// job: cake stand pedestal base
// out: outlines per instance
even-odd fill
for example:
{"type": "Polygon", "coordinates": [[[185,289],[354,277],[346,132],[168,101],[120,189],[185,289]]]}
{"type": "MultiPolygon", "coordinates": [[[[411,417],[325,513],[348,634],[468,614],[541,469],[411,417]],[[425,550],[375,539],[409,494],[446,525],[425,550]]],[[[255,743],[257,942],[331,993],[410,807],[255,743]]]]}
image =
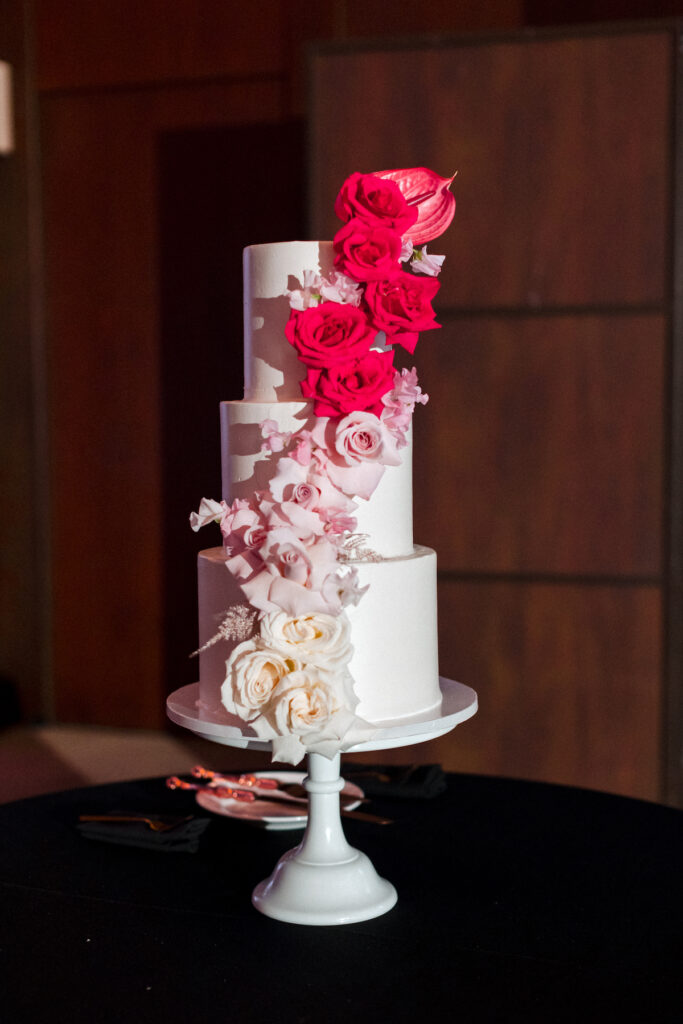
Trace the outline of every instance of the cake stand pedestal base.
{"type": "Polygon", "coordinates": [[[278,920],[305,925],[340,925],[365,920],[382,915],[393,907],[397,899],[396,889],[390,883],[379,877],[367,856],[348,845],[343,832],[339,812],[339,794],[344,785],[340,775],[340,758],[338,754],[331,760],[312,752],[308,757],[309,773],[304,783],[309,795],[309,814],[307,827],[301,844],[282,857],[270,877],[259,884],[253,892],[252,903],[262,913],[278,920]]]}
{"type": "MultiPolygon", "coordinates": [[[[310,752],[305,784],[309,797],[309,810],[306,830],[301,843],[282,857],[269,878],[258,884],[252,895],[252,903],[263,914],[285,922],[309,925],[329,925],[348,924],[377,917],[389,911],[396,903],[397,893],[393,886],[378,875],[367,856],[351,847],[345,839],[341,822],[339,794],[344,785],[340,775],[340,753],[331,759],[310,752]]],[[[388,749],[427,741],[444,735],[477,712],[477,694],[472,689],[457,682],[440,678],[442,705],[433,711],[409,720],[378,723],[371,737],[349,748],[348,752],[388,749]]],[[[271,741],[261,739],[243,722],[221,710],[214,712],[201,708],[198,683],[174,691],[167,700],[167,711],[170,719],[203,738],[234,747],[269,750],[271,741]]]]}

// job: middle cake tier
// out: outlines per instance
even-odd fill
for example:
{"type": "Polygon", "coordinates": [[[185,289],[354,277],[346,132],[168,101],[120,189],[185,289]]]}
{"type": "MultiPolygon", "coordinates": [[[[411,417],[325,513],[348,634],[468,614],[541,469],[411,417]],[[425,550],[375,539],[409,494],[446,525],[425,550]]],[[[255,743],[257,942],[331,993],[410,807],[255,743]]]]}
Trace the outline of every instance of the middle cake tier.
{"type": "MultiPolygon", "coordinates": [[[[255,492],[268,489],[273,473],[273,455],[260,449],[263,441],[260,424],[268,420],[276,422],[279,432],[293,432],[312,428],[315,422],[309,402],[258,402],[242,400],[221,403],[222,498],[229,503],[238,498],[249,500],[255,492]]],[[[412,433],[409,429],[407,437],[408,445],[400,450],[401,465],[387,467],[370,501],[357,498],[357,508],[354,514],[357,520],[356,533],[364,535],[363,546],[385,559],[411,555],[413,548],[412,485],[412,433]]]]}

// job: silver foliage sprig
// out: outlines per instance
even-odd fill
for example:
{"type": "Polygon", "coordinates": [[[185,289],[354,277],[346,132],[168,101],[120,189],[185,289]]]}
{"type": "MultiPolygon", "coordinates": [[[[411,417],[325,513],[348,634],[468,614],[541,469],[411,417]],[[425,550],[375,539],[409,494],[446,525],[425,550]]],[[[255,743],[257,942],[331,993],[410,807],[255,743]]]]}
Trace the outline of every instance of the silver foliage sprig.
{"type": "Polygon", "coordinates": [[[371,562],[381,562],[383,557],[375,551],[365,545],[369,535],[361,533],[354,533],[345,538],[344,542],[338,553],[338,560],[344,562],[358,561],[371,562]]]}
{"type": "Polygon", "coordinates": [[[189,656],[195,657],[218,642],[222,639],[230,641],[243,641],[252,636],[258,611],[246,605],[233,605],[226,611],[215,635],[189,656]]]}

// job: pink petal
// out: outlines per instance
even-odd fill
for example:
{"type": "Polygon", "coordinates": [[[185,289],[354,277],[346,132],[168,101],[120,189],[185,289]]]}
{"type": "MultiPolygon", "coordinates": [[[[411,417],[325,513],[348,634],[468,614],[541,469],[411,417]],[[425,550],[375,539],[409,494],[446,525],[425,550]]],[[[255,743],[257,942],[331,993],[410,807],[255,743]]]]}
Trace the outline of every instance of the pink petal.
{"type": "Polygon", "coordinates": [[[445,178],[426,168],[419,167],[407,169],[373,172],[379,177],[395,181],[409,204],[418,206],[418,219],[410,229],[410,237],[415,247],[436,238],[448,228],[454,216],[456,203],[455,198],[450,190],[450,186],[455,177],[445,178]]]}

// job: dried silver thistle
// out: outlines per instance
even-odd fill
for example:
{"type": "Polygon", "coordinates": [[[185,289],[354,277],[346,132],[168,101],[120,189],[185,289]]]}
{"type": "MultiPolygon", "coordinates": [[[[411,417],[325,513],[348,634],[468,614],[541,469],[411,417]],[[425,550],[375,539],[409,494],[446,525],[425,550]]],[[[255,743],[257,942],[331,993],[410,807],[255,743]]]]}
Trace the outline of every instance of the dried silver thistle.
{"type": "Polygon", "coordinates": [[[222,639],[230,641],[244,641],[253,635],[257,610],[247,605],[232,605],[226,612],[215,635],[189,656],[195,657],[222,639]]]}
{"type": "Polygon", "coordinates": [[[374,562],[378,562],[382,561],[382,557],[375,551],[365,545],[368,538],[368,534],[356,533],[348,536],[345,540],[338,554],[338,560],[345,562],[357,561],[374,562]]]}

